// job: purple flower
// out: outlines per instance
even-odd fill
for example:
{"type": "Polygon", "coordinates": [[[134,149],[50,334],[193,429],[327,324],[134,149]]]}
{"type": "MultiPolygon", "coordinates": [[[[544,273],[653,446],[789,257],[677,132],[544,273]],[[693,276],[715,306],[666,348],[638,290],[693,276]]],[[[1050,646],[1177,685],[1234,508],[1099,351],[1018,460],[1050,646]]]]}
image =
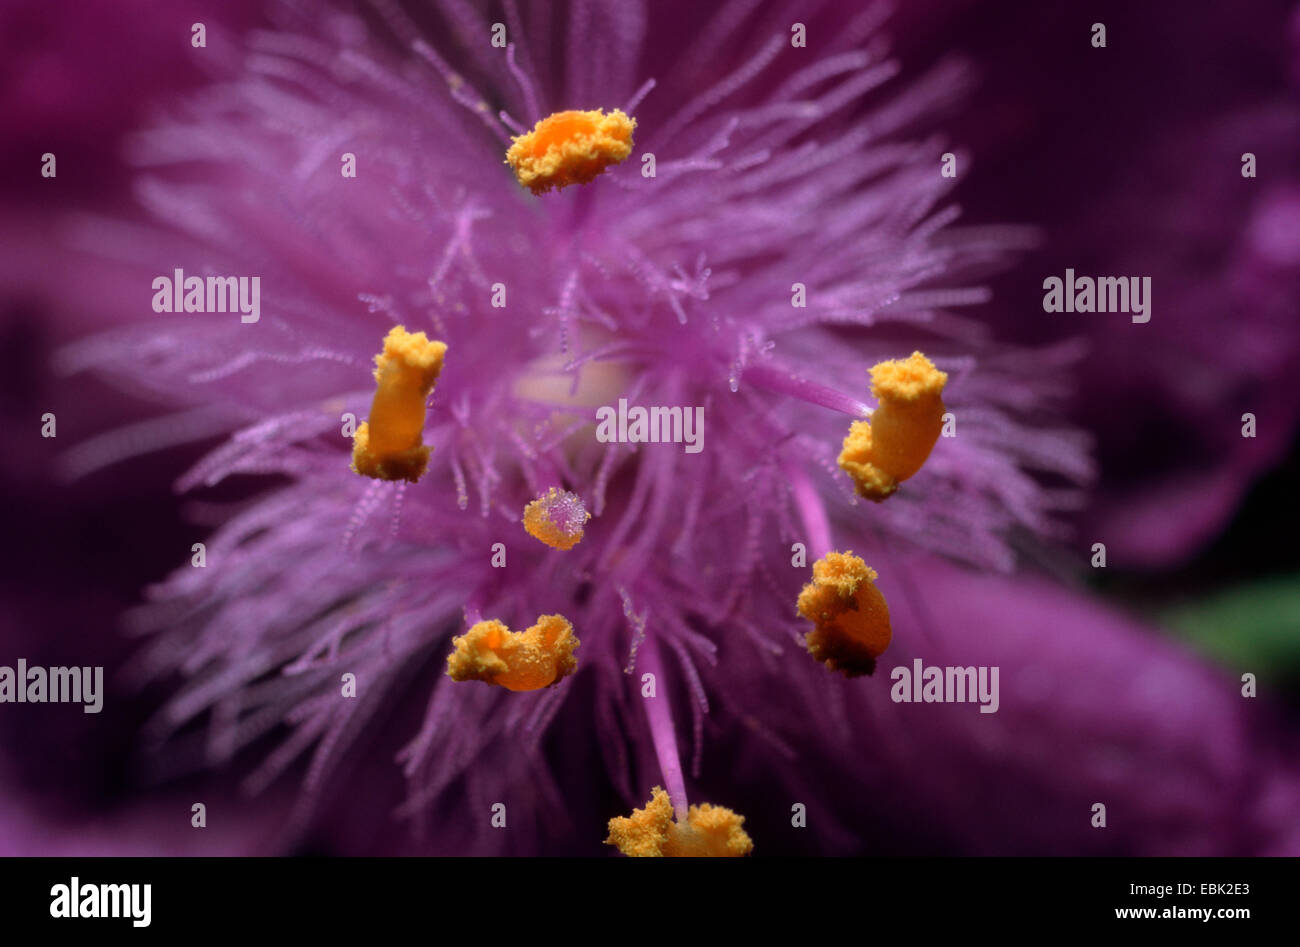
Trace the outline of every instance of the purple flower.
{"type": "MultiPolygon", "coordinates": [[[[112,258],[118,293],[101,305],[133,323],[65,351],[64,369],[96,368],[178,411],[78,446],[67,462],[79,474],[150,447],[222,439],[177,487],[233,489],[240,474],[276,476],[261,494],[228,507],[208,504],[205,565],[180,567],[130,620],[152,639],[137,676],[184,681],[149,730],[167,758],[196,734],[211,765],[255,756],[254,791],[299,765],[304,789],[289,837],[346,851],[598,851],[605,819],[644,802],[652,785],[738,808],[762,850],[887,850],[1215,852],[1295,851],[1283,815],[1295,802],[1295,773],[1273,725],[1248,730],[1235,685],[1149,638],[1149,633],[1042,584],[975,576],[931,557],[934,553],[988,570],[1010,570],[1016,550],[1060,535],[1055,517],[1090,474],[1083,438],[1054,419],[1076,346],[1029,351],[998,343],[967,307],[988,301],[982,281],[1030,238],[1018,228],[957,226],[939,156],[953,147],[927,129],[966,84],[965,68],[950,62],[907,82],[886,55],[878,8],[807,19],[816,52],[790,43],[797,7],[728,5],[682,46],[639,4],[503,7],[509,46],[490,46],[491,21],[451,2],[445,19],[368,21],[336,12],[309,22],[286,9],[235,58],[213,57],[225,78],[131,143],[151,224],[84,221],[79,243],[112,258]],[[834,460],[850,420],[866,407],[866,367],[921,348],[950,376],[943,398],[958,428],[887,503],[862,504],[834,460]],[[367,481],[349,470],[345,415],[364,419],[374,389],[371,358],[396,323],[448,344],[423,435],[429,471],[414,485],[367,481]],[[813,557],[850,547],[874,567],[895,615],[895,643],[869,681],[841,681],[806,655],[794,602],[808,568],[791,564],[797,542],[813,557]],[[509,137],[553,110],[620,107],[638,119],[633,156],[588,184],[534,198],[502,163],[509,137]],[[576,673],[551,690],[516,694],[443,676],[452,638],[483,617],[524,629],[546,613],[563,613],[581,640],[576,673]],[[1001,710],[893,703],[889,671],[913,660],[1003,668],[1001,710]],[[141,315],[153,277],[256,274],[263,294],[256,323],[232,313],[141,315]],[[703,410],[707,434],[697,455],[676,444],[601,443],[593,415],[619,402],[703,410]],[[526,505],[553,487],[574,493],[593,516],[567,552],[538,544],[520,523],[526,505]],[[406,787],[401,811],[422,834],[387,825],[397,755],[406,787]],[[790,803],[808,804],[814,829],[790,839],[790,803]],[[1092,803],[1107,804],[1116,831],[1090,828],[1092,803]],[[510,832],[489,827],[495,803],[508,805],[510,832]]],[[[1251,229],[1269,260],[1288,253],[1282,193],[1251,229]]]]}
{"type": "Polygon", "coordinates": [[[946,123],[970,147],[975,167],[963,197],[968,207],[1042,225],[1044,242],[996,288],[1003,305],[989,314],[997,327],[1021,343],[1072,336],[1087,344],[1068,415],[1094,436],[1100,477],[1081,522],[1080,548],[1105,540],[1112,568],[1149,569],[1182,565],[1220,534],[1254,483],[1284,457],[1300,422],[1292,378],[1300,367],[1300,338],[1294,320],[1300,270],[1287,209],[1300,183],[1294,145],[1300,126],[1296,89],[1296,4],[1291,0],[1266,0],[1245,16],[1223,5],[1198,4],[1174,16],[1156,4],[1098,3],[1082,18],[1067,5],[1020,3],[997,7],[944,0],[903,10],[917,21],[901,34],[918,60],[954,45],[980,63],[982,82],[971,106],[946,123]],[[1070,268],[1078,275],[1150,276],[1154,307],[1150,323],[1132,326],[1123,314],[1044,314],[1042,280],[1070,268]],[[1099,21],[1108,27],[1108,47],[1093,48],[1089,26],[1099,21]],[[1256,436],[1242,437],[1244,413],[1256,417],[1256,436]],[[1242,176],[1246,153],[1253,154],[1255,177],[1242,176]]]}
{"type": "Polygon", "coordinates": [[[50,799],[33,797],[15,790],[0,778],[0,857],[80,857],[240,856],[276,853],[268,850],[264,841],[276,833],[275,806],[252,807],[228,792],[218,797],[202,793],[186,793],[176,790],[138,795],[129,802],[103,811],[66,811],[52,805],[50,799]],[[203,799],[205,826],[193,825],[195,799],[203,799]]]}
{"type": "MultiPolygon", "coordinates": [[[[980,574],[921,556],[880,579],[898,625],[914,632],[884,657],[884,676],[896,667],[999,667],[998,711],[984,714],[972,703],[895,703],[891,689],[844,687],[844,744],[826,749],[838,759],[852,759],[852,747],[870,747],[870,758],[853,767],[860,776],[822,804],[846,821],[846,837],[874,839],[877,849],[991,855],[1293,855],[1300,851],[1295,815],[1300,809],[1300,754],[1293,727],[1267,702],[1243,697],[1243,682],[1231,673],[1209,667],[1139,623],[1042,578],[980,574]],[[1096,803],[1105,805],[1106,828],[1093,825],[1096,803]],[[852,797],[872,799],[870,807],[851,805],[852,797]],[[919,587],[908,591],[907,576],[919,587]]],[[[779,713],[774,706],[760,721],[773,724],[779,713]]]]}
{"type": "Polygon", "coordinates": [[[49,6],[36,0],[15,0],[0,10],[0,53],[6,66],[0,77],[0,111],[6,119],[6,136],[0,147],[0,165],[5,171],[0,198],[18,195],[47,209],[50,204],[75,198],[80,201],[102,200],[122,178],[123,169],[107,145],[139,119],[153,95],[192,88],[204,75],[202,52],[191,47],[191,26],[200,21],[217,36],[221,27],[247,22],[251,0],[236,0],[218,5],[182,0],[133,19],[130,30],[122,29],[123,8],[106,0],[84,0],[73,15],[51,16],[49,6]],[[38,174],[45,152],[57,157],[58,187],[38,174]]]}
{"type": "Polygon", "coordinates": [[[1107,247],[1107,259],[1150,276],[1162,291],[1161,310],[1166,316],[1141,346],[1114,333],[1095,332],[1087,370],[1108,380],[1100,395],[1083,401],[1082,420],[1099,431],[1101,465],[1111,471],[1108,490],[1099,491],[1090,518],[1090,535],[1106,539],[1120,561],[1137,567],[1179,563],[1219,534],[1252,484],[1286,456],[1300,421],[1300,404],[1292,384],[1300,367],[1300,336],[1294,323],[1300,287],[1300,249],[1296,240],[1300,166],[1288,159],[1289,144],[1300,134],[1300,108],[1250,109],[1231,119],[1217,119],[1172,133],[1144,153],[1135,176],[1075,229],[1076,239],[1107,247]],[[1239,174],[1243,151],[1250,151],[1270,172],[1252,181],[1239,174]],[[1142,213],[1136,213],[1135,189],[1143,193],[1142,213]],[[1197,223],[1204,213],[1214,222],[1197,223]]]}
{"type": "MultiPolygon", "coordinates": [[[[465,62],[452,66],[418,26],[397,15],[380,33],[342,13],[254,34],[227,82],[173,110],[174,118],[135,140],[140,198],[168,230],[134,231],[112,249],[142,274],[258,275],[263,294],[257,323],[222,314],[158,316],[67,350],[64,368],[96,367],[184,407],[130,446],[233,433],[177,484],[183,490],[213,486],[236,474],[281,474],[289,480],[220,519],[202,568],[181,567],[132,621],[137,631],[160,632],[141,660],[149,674],[180,672],[186,682],[156,721],[156,738],[206,719],[208,759],[220,764],[284,724],[291,728],[248,782],[257,789],[309,752],[301,819],[376,719],[422,693],[425,711],[399,756],[409,787],[404,813],[430,822],[447,851],[502,844],[486,820],[492,802],[551,810],[560,796],[546,742],[592,736],[624,801],[639,801],[661,777],[680,803],[687,775],[700,773],[705,720],[752,721],[765,698],[755,683],[774,665],[813,697],[828,677],[801,649],[793,603],[807,568],[791,568],[793,542],[815,555],[850,545],[887,573],[896,546],[921,547],[999,570],[1012,566],[1011,532],[1048,535],[1068,493],[1041,488],[1032,471],[1077,483],[1089,475],[1080,437],[1050,426],[1050,405],[1071,350],[1023,353],[996,345],[962,309],[988,297],[977,281],[1026,238],[1013,228],[957,228],[937,137],[915,137],[928,112],[960,90],[965,72],[951,63],[896,91],[875,8],[824,31],[815,57],[790,42],[796,10],[767,10],[751,30],[721,14],[672,60],[635,64],[650,22],[639,5],[575,5],[566,16],[522,24],[507,5],[509,47],[492,48],[490,23],[453,4],[446,26],[464,42],[465,62]],[[865,407],[866,367],[922,347],[951,378],[944,398],[960,429],[886,505],[864,506],[834,462],[849,421],[865,407]],[[448,344],[423,439],[434,452],[418,485],[366,481],[349,470],[343,415],[366,416],[372,355],[395,322],[448,344]],[[587,185],[538,199],[525,194],[501,162],[510,135],[550,110],[618,106],[638,119],[634,158],[587,185]],[[583,642],[574,679],[544,693],[514,694],[441,676],[451,637],[482,615],[521,629],[546,612],[564,613],[583,642]],[[708,435],[698,455],[675,445],[600,444],[592,435],[592,409],[617,402],[703,408],[708,435]],[[593,515],[580,544],[563,554],[533,542],[519,523],[525,504],[553,486],[577,493],[593,515]],[[643,673],[656,674],[661,697],[642,699],[643,673]],[[547,61],[555,29],[566,52],[563,66],[547,61]],[[339,173],[345,155],[356,156],[356,178],[339,173]],[[688,752],[677,741],[688,719],[693,733],[688,752]],[[496,543],[508,550],[504,568],[492,565],[496,543]]],[[[82,472],[121,455],[123,442],[109,435],[79,447],[70,464],[82,472]]],[[[118,230],[95,224],[83,238],[104,247],[118,230]]]]}

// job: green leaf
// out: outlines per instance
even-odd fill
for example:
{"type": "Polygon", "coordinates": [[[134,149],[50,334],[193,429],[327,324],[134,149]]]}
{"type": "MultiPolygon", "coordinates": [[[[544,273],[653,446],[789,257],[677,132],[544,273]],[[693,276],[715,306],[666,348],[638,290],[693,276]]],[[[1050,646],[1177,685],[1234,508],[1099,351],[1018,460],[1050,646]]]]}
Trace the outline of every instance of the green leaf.
{"type": "Polygon", "coordinates": [[[1181,633],[1192,646],[1230,665],[1246,669],[1266,669],[1284,673],[1300,672],[1300,575],[1287,575],[1239,585],[1188,604],[1167,610],[1160,616],[1166,625],[1181,633]]]}

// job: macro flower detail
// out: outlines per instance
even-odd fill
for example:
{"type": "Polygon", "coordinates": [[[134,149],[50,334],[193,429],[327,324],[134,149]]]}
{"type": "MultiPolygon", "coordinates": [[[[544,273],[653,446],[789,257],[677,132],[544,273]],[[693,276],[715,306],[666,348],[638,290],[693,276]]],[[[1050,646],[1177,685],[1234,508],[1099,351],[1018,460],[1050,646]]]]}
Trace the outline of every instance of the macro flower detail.
{"type": "Polygon", "coordinates": [[[675,820],[669,796],[660,786],[654,786],[650,800],[643,809],[634,809],[630,816],[612,818],[609,822],[606,844],[614,845],[625,855],[635,857],[740,857],[752,853],[754,843],[743,829],[744,817],[727,808],[706,803],[690,806],[685,820],[675,820]]]}
{"type": "Polygon", "coordinates": [[[541,615],[536,623],[523,632],[511,632],[501,621],[493,620],[476,622],[464,635],[453,639],[454,652],[447,659],[447,674],[455,681],[481,681],[513,691],[530,691],[552,686],[577,669],[577,659],[573,653],[580,644],[570,623],[561,615],[541,615]]]}
{"type": "Polygon", "coordinates": [[[558,190],[576,183],[587,183],[602,173],[609,165],[621,162],[630,154],[636,121],[617,108],[607,115],[600,109],[586,111],[568,110],[552,114],[537,122],[531,131],[515,137],[505,157],[520,183],[537,195],[553,188],[558,190]]]}
{"type": "Polygon", "coordinates": [[[892,635],[888,605],[874,581],[879,575],[851,551],[845,553],[831,552],[813,564],[813,582],[803,586],[796,606],[802,616],[814,622],[815,628],[805,636],[806,645],[813,658],[833,671],[841,671],[848,677],[873,674],[878,656],[888,648],[892,635]]]}
{"type": "Polygon", "coordinates": [[[426,414],[426,402],[438,379],[447,347],[443,342],[429,340],[423,331],[411,333],[399,325],[392,328],[384,339],[383,349],[375,358],[374,378],[377,386],[368,420],[359,425],[354,435],[352,469],[358,474],[377,479],[417,482],[426,471],[430,449],[421,443],[426,414]]]}
{"type": "MultiPolygon", "coordinates": [[[[1004,348],[967,310],[990,297],[973,279],[1005,265],[1027,238],[1019,227],[958,226],[951,181],[934,171],[943,144],[923,129],[966,82],[963,69],[943,66],[897,90],[878,9],[844,27],[816,62],[789,47],[790,5],[759,30],[726,16],[701,25],[694,51],[642,58],[649,8],[633,1],[574,6],[575,18],[538,13],[508,51],[437,49],[428,23],[336,13],[322,21],[287,3],[277,26],[209,58],[230,79],[132,140],[148,212],[136,274],[146,288],[162,253],[187,270],[261,274],[264,316],[255,331],[237,321],[159,313],[72,346],[60,359],[71,370],[93,367],[175,403],[175,416],[77,448],[81,470],[160,444],[225,437],[177,481],[179,491],[204,490],[249,473],[276,478],[239,508],[206,504],[208,569],[183,566],[155,588],[130,624],[150,641],[141,672],[178,682],[152,736],[204,728],[207,766],[260,756],[251,789],[306,769],[295,828],[305,828],[353,773],[347,754],[371,752],[372,720],[393,710],[388,735],[407,741],[370,766],[400,765],[408,796],[397,812],[432,851],[599,850],[597,832],[543,816],[584,793],[627,804],[592,816],[599,825],[659,781],[688,822],[685,787],[703,776],[717,733],[739,732],[781,755],[823,754],[838,724],[808,738],[799,722],[836,714],[842,685],[809,660],[788,660],[807,630],[788,550],[800,541],[814,558],[851,545],[893,580],[896,553],[918,549],[988,569],[1011,570],[1017,543],[1049,536],[1091,467],[1078,434],[1048,426],[1071,353],[1004,348]],[[965,417],[962,435],[925,463],[925,485],[868,512],[835,462],[845,423],[871,410],[854,392],[866,365],[925,344],[953,376],[944,394],[965,417]],[[622,103],[602,156],[628,155],[634,113],[639,146],[657,155],[656,176],[607,165],[601,185],[529,199],[499,161],[511,138],[561,103],[588,103],[598,94],[622,103]],[[592,410],[623,402],[708,418],[704,450],[598,436],[592,410]],[[478,796],[538,806],[535,837],[480,828],[459,806],[478,796]],[[545,611],[566,616],[551,647],[503,622],[545,611]],[[354,442],[353,474],[335,434],[340,410],[360,414],[375,398],[354,442]],[[774,675],[798,710],[760,722],[774,675]],[[509,567],[486,553],[520,526],[539,542],[511,547],[509,567]],[[582,771],[550,760],[555,743],[587,755],[582,771]],[[367,682],[355,701],[337,699],[341,672],[367,682]],[[334,160],[347,143],[363,171],[345,179],[334,160]],[[579,68],[539,66],[567,45],[579,68]],[[219,188],[194,167],[195,153],[223,174],[219,188]],[[491,302],[498,281],[509,281],[509,307],[491,302]],[[806,305],[793,306],[788,289],[806,282],[806,305]],[[374,359],[376,389],[356,385],[374,359]],[[543,688],[530,700],[506,691],[543,688]]],[[[562,167],[568,141],[553,125],[528,169],[556,150],[551,187],[578,181],[593,166],[562,167]]],[[[469,35],[490,32],[469,4],[439,7],[469,35]]],[[[842,660],[856,668],[888,642],[883,625],[842,660]]],[[[889,390],[872,423],[889,429],[889,390]]],[[[798,770],[774,759],[774,782],[798,770]]]]}
{"type": "Polygon", "coordinates": [[[543,543],[555,549],[564,550],[572,549],[583,537],[585,523],[591,518],[578,494],[552,487],[544,494],[525,506],[523,523],[527,532],[543,543]]]}
{"type": "MultiPolygon", "coordinates": [[[[605,826],[644,806],[638,838],[659,853],[694,801],[726,802],[762,855],[1296,855],[1300,849],[1296,636],[1280,626],[1291,523],[1285,506],[1298,426],[1300,29],[1295,0],[1189,18],[1120,3],[1101,17],[1133,56],[1099,52],[1049,4],[808,3],[803,0],[254,0],[166,5],[79,4],[72,18],[42,0],[14,0],[0,17],[12,42],[6,216],[7,494],[15,501],[0,654],[105,667],[108,714],[0,710],[0,849],[18,854],[148,853],[623,856],[605,826]],[[418,483],[349,470],[355,431],[377,392],[374,355],[396,325],[450,347],[416,439],[418,483]],[[851,548],[887,604],[891,640],[867,681],[830,670],[807,653],[818,623],[794,606],[818,559],[851,548]],[[450,678],[447,655],[485,617],[522,630],[544,613],[562,613],[583,639],[573,673],[529,694],[450,678]],[[601,106],[637,119],[628,156],[585,184],[532,193],[502,157],[553,112],[601,106]],[[942,437],[905,482],[877,456],[891,411],[870,395],[869,367],[916,350],[946,374],[942,437]],[[1126,318],[1039,318],[1039,278],[1071,261],[1161,286],[1167,318],[1133,330],[1126,318]],[[561,556],[520,522],[554,488],[580,498],[590,529],[561,556]],[[852,421],[859,426],[864,493],[837,461],[852,421]],[[683,437],[641,437],[635,420],[676,411],[683,437]],[[217,294],[182,311],[184,273],[217,294]],[[192,828],[187,800],[204,800],[217,835],[192,828]],[[170,311],[151,311],[149,288],[171,273],[170,311]],[[243,323],[233,301],[245,283],[257,298],[243,323]],[[184,41],[194,19],[207,22],[207,48],[184,41]],[[693,445],[684,425],[698,414],[710,430],[693,445]],[[1088,563],[1098,541],[1110,559],[1104,576],[1088,563]],[[1258,568],[1282,585],[1245,583],[1258,568]]],[[[823,624],[860,615],[830,581],[823,624]]]]}
{"type": "Polygon", "coordinates": [[[870,420],[853,421],[837,463],[853,480],[861,496],[879,502],[892,495],[900,483],[918,472],[929,456],[942,430],[945,409],[941,396],[948,377],[919,351],[907,359],[880,362],[870,369],[872,394],[880,401],[870,420]]]}

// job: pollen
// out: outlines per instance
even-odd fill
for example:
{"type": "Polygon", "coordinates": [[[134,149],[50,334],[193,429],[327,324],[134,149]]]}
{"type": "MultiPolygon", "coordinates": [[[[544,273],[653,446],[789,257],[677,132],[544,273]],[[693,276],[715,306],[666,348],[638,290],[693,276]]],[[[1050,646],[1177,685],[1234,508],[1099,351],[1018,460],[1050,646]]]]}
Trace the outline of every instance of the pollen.
{"type": "Polygon", "coordinates": [[[351,469],[360,475],[383,480],[417,482],[426,470],[430,448],[421,444],[426,415],[426,402],[434,387],[441,371],[447,346],[439,341],[430,341],[423,332],[410,333],[399,325],[392,328],[384,339],[383,349],[375,358],[374,377],[377,385],[368,420],[357,427],[354,437],[351,469]]]}
{"type": "Polygon", "coordinates": [[[880,403],[870,419],[854,421],[843,443],[837,464],[854,480],[859,495],[877,502],[884,500],[896,491],[900,482],[914,475],[928,458],[942,430],[945,410],[941,395],[947,380],[946,373],[939,371],[921,352],[914,352],[908,359],[883,361],[870,369],[872,393],[880,403]]]}
{"type": "Polygon", "coordinates": [[[577,494],[550,487],[546,493],[528,504],[524,509],[523,524],[528,533],[553,549],[569,550],[583,538],[585,524],[590,517],[581,498],[577,494]]]}
{"type": "Polygon", "coordinates": [[[743,829],[744,817],[727,808],[708,804],[690,806],[685,822],[675,821],[669,795],[657,785],[652,791],[652,797],[643,809],[634,809],[629,817],[614,817],[608,822],[609,835],[605,842],[615,846],[625,855],[636,857],[740,857],[752,853],[753,842],[743,829]]]}
{"type": "Polygon", "coordinates": [[[802,588],[797,604],[799,613],[814,623],[814,628],[805,637],[806,646],[814,658],[833,671],[840,671],[849,677],[868,675],[874,672],[877,657],[887,649],[892,636],[888,606],[882,594],[874,584],[878,574],[850,551],[845,553],[831,552],[813,565],[813,581],[802,588]]]}
{"type": "Polygon", "coordinates": [[[477,680],[513,691],[531,691],[554,685],[577,669],[577,659],[573,653],[580,644],[570,624],[562,615],[541,615],[535,624],[523,632],[512,632],[499,620],[478,621],[464,635],[453,638],[454,651],[448,656],[448,675],[455,681],[477,680]]]}
{"type": "Polygon", "coordinates": [[[505,157],[519,182],[536,194],[578,183],[587,183],[603,172],[610,165],[623,161],[631,152],[635,120],[616,108],[607,115],[600,109],[588,111],[564,111],[555,113],[539,121],[530,132],[515,137],[505,157]]]}

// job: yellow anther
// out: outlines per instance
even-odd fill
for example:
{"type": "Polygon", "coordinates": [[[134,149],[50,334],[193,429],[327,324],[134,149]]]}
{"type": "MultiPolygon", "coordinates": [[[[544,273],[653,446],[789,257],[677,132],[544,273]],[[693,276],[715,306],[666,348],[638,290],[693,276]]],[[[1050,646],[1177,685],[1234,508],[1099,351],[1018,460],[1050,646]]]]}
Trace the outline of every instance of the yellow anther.
{"type": "Polygon", "coordinates": [[[568,551],[583,538],[585,522],[591,518],[578,494],[551,487],[545,494],[525,506],[523,521],[526,531],[531,535],[552,548],[568,551]]]}
{"type": "Polygon", "coordinates": [[[742,828],[744,817],[727,808],[708,804],[690,806],[685,823],[674,821],[673,810],[668,794],[657,785],[652,791],[652,798],[643,809],[634,809],[629,817],[614,817],[608,822],[609,835],[605,842],[614,845],[625,855],[637,857],[737,857],[751,854],[753,842],[742,828]]]}
{"type": "Polygon", "coordinates": [[[892,636],[888,606],[882,594],[874,584],[878,574],[850,551],[845,553],[831,552],[813,564],[813,582],[803,586],[797,605],[800,615],[814,622],[814,629],[806,634],[806,644],[813,657],[833,671],[841,671],[848,677],[870,674],[875,670],[875,659],[887,649],[892,636]]]}
{"type": "Polygon", "coordinates": [[[872,393],[880,403],[870,420],[853,421],[837,462],[854,479],[859,495],[878,502],[893,494],[900,482],[914,475],[929,456],[941,432],[945,410],[941,397],[948,376],[918,351],[907,359],[880,362],[871,369],[872,393]]]}
{"type": "Polygon", "coordinates": [[[523,632],[511,632],[502,622],[495,620],[477,622],[463,635],[453,639],[454,652],[448,656],[448,675],[455,681],[478,680],[514,691],[531,691],[553,685],[576,669],[577,660],[573,653],[580,643],[568,621],[561,615],[541,615],[535,624],[523,632]]]}
{"type": "Polygon", "coordinates": [[[426,469],[430,449],[421,443],[426,414],[426,402],[440,374],[447,346],[439,341],[430,341],[423,332],[410,333],[398,324],[385,337],[383,349],[375,358],[374,376],[377,386],[368,420],[359,426],[354,435],[352,468],[356,473],[377,479],[418,481],[426,469]]]}
{"type": "Polygon", "coordinates": [[[539,121],[530,132],[515,137],[505,157],[520,183],[536,194],[578,183],[586,183],[602,173],[607,166],[623,161],[631,152],[635,120],[616,108],[607,115],[598,109],[589,111],[564,111],[555,113],[539,121]]]}

